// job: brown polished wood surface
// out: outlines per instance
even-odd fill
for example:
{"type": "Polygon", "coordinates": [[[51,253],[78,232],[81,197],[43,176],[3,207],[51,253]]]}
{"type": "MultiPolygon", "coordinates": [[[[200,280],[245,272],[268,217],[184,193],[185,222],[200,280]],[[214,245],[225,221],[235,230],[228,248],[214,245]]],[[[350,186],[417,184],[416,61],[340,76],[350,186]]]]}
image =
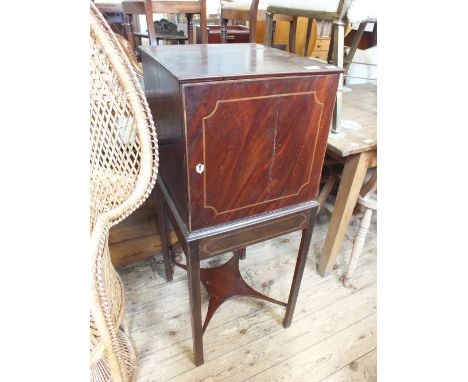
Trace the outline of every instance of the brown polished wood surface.
{"type": "Polygon", "coordinates": [[[227,81],[205,84],[183,85],[183,97],[186,114],[186,134],[191,147],[188,156],[189,195],[191,214],[191,227],[195,229],[223,223],[313,199],[317,196],[320,175],[335,95],[327,90],[336,88],[338,75],[302,78],[283,78],[263,80],[227,81]],[[199,162],[205,166],[203,174],[197,173],[196,167],[199,162]]]}
{"type": "Polygon", "coordinates": [[[155,46],[141,48],[147,96],[156,124],[160,148],[160,174],[189,232],[316,199],[320,176],[340,70],[336,67],[256,44],[155,46]],[[199,164],[205,168],[197,171],[199,164]]]}
{"type": "Polygon", "coordinates": [[[181,82],[195,82],[215,80],[257,78],[258,77],[301,76],[311,76],[319,74],[338,74],[342,71],[334,66],[315,60],[302,57],[258,44],[245,44],[203,44],[180,47],[176,46],[145,46],[139,47],[145,56],[157,62],[169,71],[171,75],[181,82]]]}

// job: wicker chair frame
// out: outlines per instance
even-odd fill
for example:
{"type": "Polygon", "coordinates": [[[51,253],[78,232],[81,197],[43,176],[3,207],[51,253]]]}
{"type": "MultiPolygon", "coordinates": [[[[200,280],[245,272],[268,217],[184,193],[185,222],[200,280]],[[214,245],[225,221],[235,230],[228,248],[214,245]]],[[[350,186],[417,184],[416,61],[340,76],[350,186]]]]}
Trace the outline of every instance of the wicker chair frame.
{"type": "Polygon", "coordinates": [[[109,229],[135,211],[149,196],[156,182],[158,163],[158,151],[156,134],[152,118],[145,96],[129,61],[109,26],[94,4],[90,2],[91,65],[90,70],[91,87],[90,108],[91,143],[90,154],[90,178],[91,262],[92,270],[90,332],[91,337],[90,376],[92,382],[124,382],[133,381],[135,376],[136,356],[128,336],[128,331],[124,318],[124,291],[122,282],[112,264],[109,252],[108,241],[109,229]]]}

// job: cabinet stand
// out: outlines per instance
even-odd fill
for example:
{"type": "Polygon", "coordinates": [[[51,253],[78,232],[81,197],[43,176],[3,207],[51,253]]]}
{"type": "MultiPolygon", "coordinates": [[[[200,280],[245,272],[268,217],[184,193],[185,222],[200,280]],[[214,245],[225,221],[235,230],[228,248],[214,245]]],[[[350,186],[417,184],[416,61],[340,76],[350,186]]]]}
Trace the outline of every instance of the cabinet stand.
{"type": "Polygon", "coordinates": [[[318,206],[317,201],[311,201],[228,223],[200,230],[189,232],[186,227],[165,187],[159,176],[156,196],[158,200],[158,218],[161,232],[164,261],[166,268],[166,277],[168,281],[172,280],[171,261],[168,247],[166,217],[170,220],[186,257],[187,265],[174,262],[174,264],[186,270],[188,274],[188,280],[193,343],[195,365],[199,366],[204,363],[202,337],[212,317],[221,304],[231,298],[238,296],[247,296],[257,298],[277,304],[286,308],[283,324],[285,328],[290,327],[310,245],[313,228],[318,206]],[[269,239],[298,230],[302,230],[302,236],[293,278],[287,303],[273,299],[258,292],[249,286],[241,276],[239,268],[239,259],[245,257],[245,247],[269,239]],[[200,268],[200,261],[230,251],[234,251],[234,256],[227,262],[219,267],[211,268],[200,268]],[[209,308],[204,322],[202,325],[200,282],[205,286],[209,296],[209,308]]]}

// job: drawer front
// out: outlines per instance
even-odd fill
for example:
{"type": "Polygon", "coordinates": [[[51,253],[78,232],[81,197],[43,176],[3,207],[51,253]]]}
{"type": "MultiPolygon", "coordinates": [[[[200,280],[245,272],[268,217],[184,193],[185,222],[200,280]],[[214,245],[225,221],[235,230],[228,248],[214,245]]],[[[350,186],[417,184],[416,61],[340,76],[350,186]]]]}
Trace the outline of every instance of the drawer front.
{"type": "Polygon", "coordinates": [[[319,59],[323,61],[327,62],[328,56],[328,51],[315,51],[315,49],[312,53],[311,57],[314,58],[319,59]]]}
{"type": "Polygon", "coordinates": [[[317,39],[316,44],[314,48],[314,51],[328,51],[330,44],[330,38],[325,38],[327,39],[317,39]]]}
{"type": "Polygon", "coordinates": [[[326,144],[337,87],[338,75],[322,75],[306,77],[224,81],[182,85],[187,146],[190,217],[189,225],[192,230],[223,223],[314,199],[317,195],[326,144]]]}

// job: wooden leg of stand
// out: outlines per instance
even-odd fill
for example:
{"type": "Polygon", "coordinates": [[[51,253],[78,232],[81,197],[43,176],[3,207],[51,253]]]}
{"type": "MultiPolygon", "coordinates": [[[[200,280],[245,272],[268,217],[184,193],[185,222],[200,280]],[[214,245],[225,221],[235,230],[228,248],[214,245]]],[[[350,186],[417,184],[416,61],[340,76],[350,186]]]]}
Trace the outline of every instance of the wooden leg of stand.
{"type": "Polygon", "coordinates": [[[242,248],[238,250],[234,251],[234,254],[239,254],[241,260],[245,259],[246,257],[246,247],[242,248]]]}
{"type": "Polygon", "coordinates": [[[164,206],[164,197],[161,192],[157,192],[156,195],[157,218],[162,247],[163,257],[166,279],[169,282],[173,280],[172,267],[170,256],[168,238],[168,234],[166,222],[166,216],[164,206]]]}
{"type": "Polygon", "coordinates": [[[317,214],[317,206],[312,211],[308,227],[302,231],[302,236],[297,260],[294,274],[289,296],[286,312],[283,322],[283,327],[288,328],[291,324],[297,299],[302,278],[306,262],[311,241],[312,234],[316,216],[317,214]]]}
{"type": "Polygon", "coordinates": [[[191,316],[192,334],[193,342],[194,360],[196,367],[204,363],[203,348],[203,335],[201,311],[200,275],[200,268],[199,245],[198,241],[188,243],[188,253],[186,254],[187,262],[188,282],[191,316]]]}

